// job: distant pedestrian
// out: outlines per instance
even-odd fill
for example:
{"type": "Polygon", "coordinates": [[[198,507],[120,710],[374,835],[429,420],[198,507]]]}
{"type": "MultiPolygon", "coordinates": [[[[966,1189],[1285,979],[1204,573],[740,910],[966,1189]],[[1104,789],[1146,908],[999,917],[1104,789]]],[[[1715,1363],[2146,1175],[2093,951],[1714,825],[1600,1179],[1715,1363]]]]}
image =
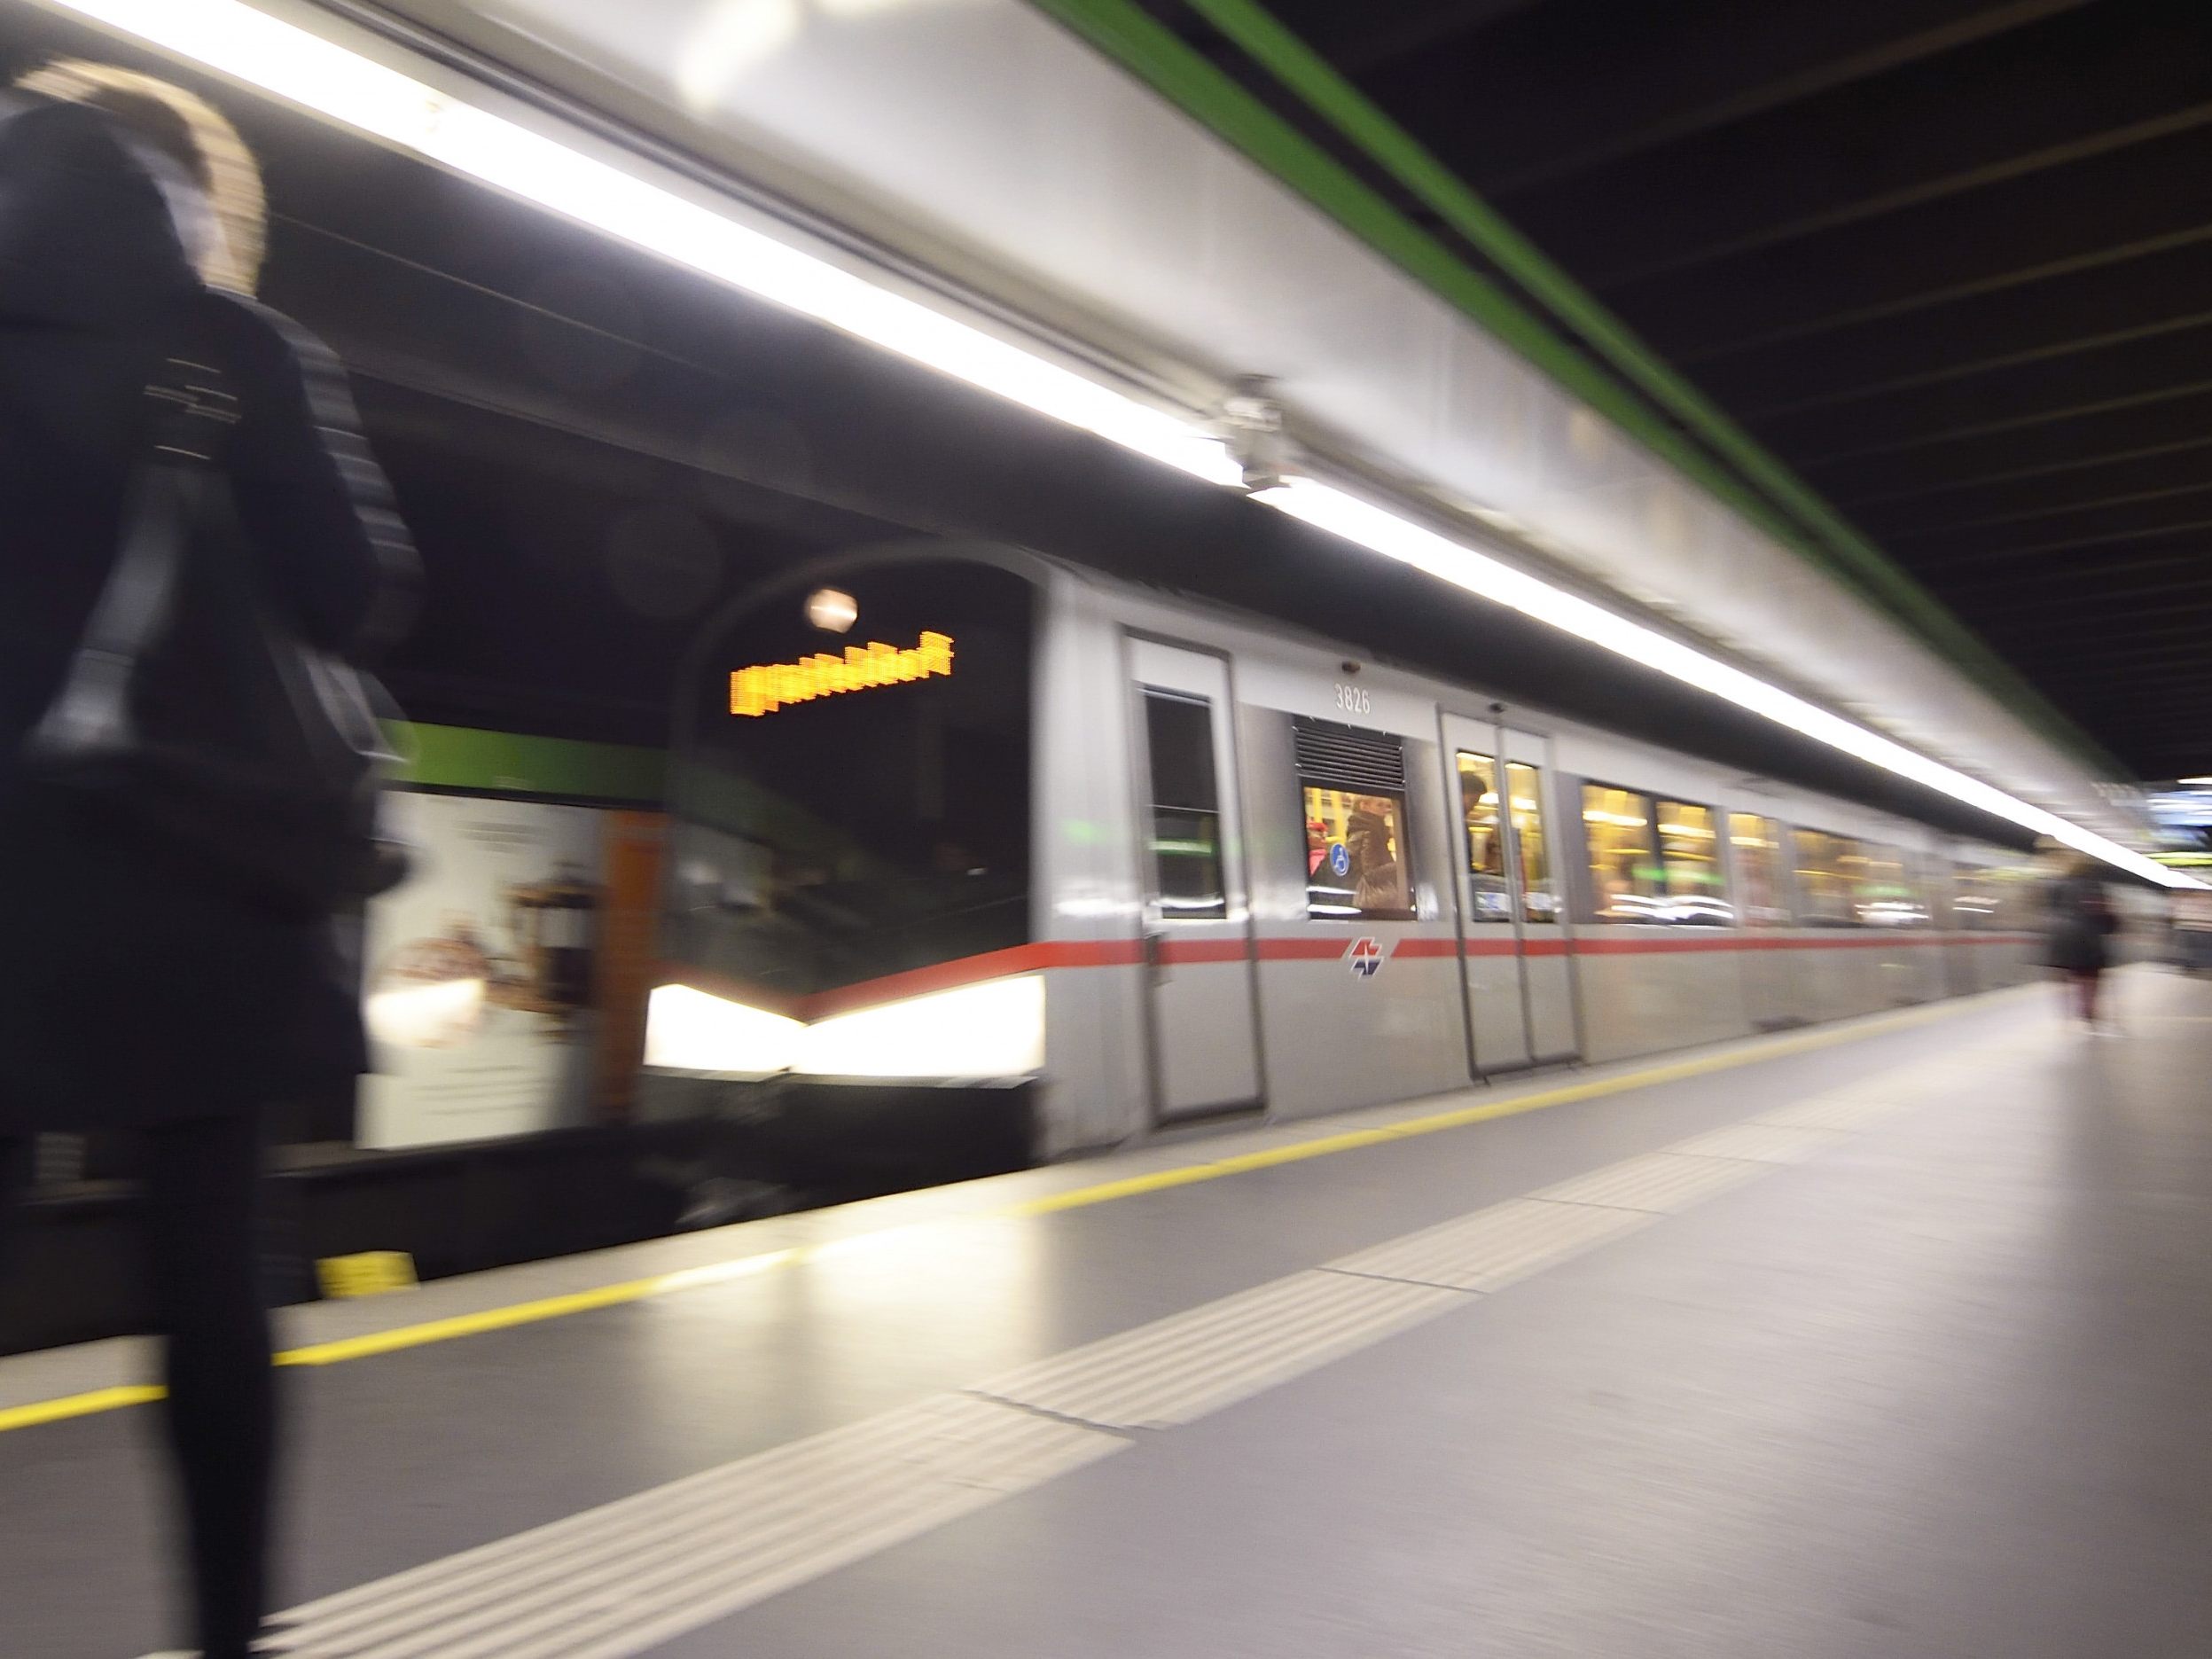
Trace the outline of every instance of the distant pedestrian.
{"type": "Polygon", "coordinates": [[[2109,940],[2118,928],[2118,918],[2096,861],[2085,856],[2074,859],[2052,882],[2045,893],[2046,932],[2045,963],[2064,978],[2069,1009],[2088,1027],[2095,1028],[2099,1019],[2100,981],[2109,959],[2109,940]]]}
{"type": "MultiPolygon", "coordinates": [[[[264,1622],[275,1446],[274,1388],[257,1211],[263,1109],[352,1079],[366,1064],[356,991],[333,936],[340,891],[368,892],[369,829],[303,837],[341,873],[272,897],[273,858],[242,883],[217,880],[214,851],[273,843],[263,825],[226,820],[195,849],[127,810],[122,779],[156,776],[151,725],[194,715],[203,740],[246,740],[235,689],[277,659],[357,650],[412,554],[329,352],[251,299],[265,233],[259,170],[231,125],[196,97],[142,75],[95,64],[63,63],[0,93],[0,1187],[26,1176],[35,1133],[127,1131],[144,1153],[147,1291],[166,1366],[168,1439],[181,1476],[183,1525],[199,1650],[206,1659],[246,1659],[264,1622]],[[119,720],[106,700],[129,638],[168,674],[119,720]],[[54,781],[51,755],[118,754],[147,765],[80,789],[54,781]],[[192,467],[193,489],[153,486],[192,467]]],[[[321,801],[304,780],[292,797],[308,823],[321,801]]]]}
{"type": "Polygon", "coordinates": [[[2183,889],[2171,895],[2174,935],[2177,964],[2185,972],[2192,974],[2212,973],[2212,892],[2200,889],[2183,889]]]}

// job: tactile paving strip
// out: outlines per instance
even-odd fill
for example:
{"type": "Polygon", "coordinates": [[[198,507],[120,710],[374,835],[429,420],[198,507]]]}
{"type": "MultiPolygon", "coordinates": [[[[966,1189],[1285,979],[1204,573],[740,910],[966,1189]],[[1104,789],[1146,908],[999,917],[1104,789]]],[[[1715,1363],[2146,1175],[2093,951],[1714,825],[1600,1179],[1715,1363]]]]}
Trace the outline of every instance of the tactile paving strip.
{"type": "Polygon", "coordinates": [[[1944,1092],[2034,1067],[2034,1056],[2015,1046],[1957,1052],[1907,1077],[1872,1077],[1407,1236],[1004,1375],[962,1395],[941,1396],[309,1604],[290,1615],[265,1650],[292,1659],[626,1659],[1130,1444],[1117,1429],[1170,1428],[1233,1403],[1840,1142],[1854,1131],[1944,1092]]]}
{"type": "Polygon", "coordinates": [[[978,1384],[976,1393],[1085,1422],[1111,1428],[1158,1428],[1186,1422],[1415,1325],[1468,1300],[1457,1290],[1309,1270],[978,1384]]]}
{"type": "Polygon", "coordinates": [[[1755,1123],[1782,1127],[1829,1131],[1846,1135],[1871,1126],[1905,1111],[1910,1102],[1895,1097],[1833,1098],[1822,1096],[1760,1115],[1755,1123]]]}
{"type": "Polygon", "coordinates": [[[1766,1167],[1755,1161],[1678,1155],[1664,1152],[1632,1158],[1539,1191],[1531,1197],[1553,1202],[1604,1206],[1661,1214],[1674,1213],[1766,1173],[1766,1167]]]}
{"type": "Polygon", "coordinates": [[[1657,1217],[1625,1209],[1515,1200],[1329,1263],[1332,1271],[1445,1287],[1462,1291],[1489,1293],[1651,1224],[1657,1217]]]}
{"type": "Polygon", "coordinates": [[[1126,1446],[1125,1438],[970,1397],[947,1395],[761,1454],[309,1604],[287,1615],[269,1651],[293,1659],[622,1659],[1126,1446]]]}
{"type": "Polygon", "coordinates": [[[1777,1163],[1799,1163],[1840,1143],[1846,1136],[1835,1131],[1802,1125],[1787,1126],[1757,1123],[1730,1125],[1671,1145],[1666,1150],[1669,1154],[1777,1163]]]}

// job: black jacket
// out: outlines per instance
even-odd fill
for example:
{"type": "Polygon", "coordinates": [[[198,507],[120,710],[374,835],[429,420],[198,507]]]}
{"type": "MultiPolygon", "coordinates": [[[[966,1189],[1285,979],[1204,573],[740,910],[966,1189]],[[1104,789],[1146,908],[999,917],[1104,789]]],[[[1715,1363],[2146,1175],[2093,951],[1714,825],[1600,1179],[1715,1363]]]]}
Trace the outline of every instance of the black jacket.
{"type": "Polygon", "coordinates": [[[2082,873],[2060,877],[2045,894],[2046,928],[2045,965],[2060,970],[2081,973],[2100,971],[2109,965],[2109,935],[2116,929],[2117,920],[2105,883],[2094,873],[2082,873]]]}
{"type": "Polygon", "coordinates": [[[360,1070],[364,1060],[355,982],[327,926],[285,922],[238,909],[154,847],[114,833],[43,821],[24,803],[17,762],[27,733],[53,698],[116,554],[125,482],[144,439],[143,389],[149,368],[186,330],[215,348],[243,411],[226,461],[245,544],[267,594],[317,644],[350,650],[375,627],[394,575],[412,571],[412,553],[383,479],[365,449],[336,360],[292,324],[247,300],[204,289],[191,270],[160,189],[105,116],[69,105],[0,103],[0,1129],[100,1127],[235,1109],[360,1070]]]}

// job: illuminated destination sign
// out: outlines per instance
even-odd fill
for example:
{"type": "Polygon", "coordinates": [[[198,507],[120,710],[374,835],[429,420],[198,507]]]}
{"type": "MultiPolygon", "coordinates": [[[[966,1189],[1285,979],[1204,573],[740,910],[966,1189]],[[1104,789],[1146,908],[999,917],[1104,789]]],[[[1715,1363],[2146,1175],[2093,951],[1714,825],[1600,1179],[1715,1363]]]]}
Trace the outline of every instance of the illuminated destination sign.
{"type": "Polygon", "coordinates": [[[899,648],[879,643],[846,647],[841,655],[818,653],[792,662],[751,666],[734,670],[731,677],[731,712],[736,716],[760,716],[786,706],[834,694],[952,675],[954,639],[942,633],[924,631],[916,648],[899,648]]]}

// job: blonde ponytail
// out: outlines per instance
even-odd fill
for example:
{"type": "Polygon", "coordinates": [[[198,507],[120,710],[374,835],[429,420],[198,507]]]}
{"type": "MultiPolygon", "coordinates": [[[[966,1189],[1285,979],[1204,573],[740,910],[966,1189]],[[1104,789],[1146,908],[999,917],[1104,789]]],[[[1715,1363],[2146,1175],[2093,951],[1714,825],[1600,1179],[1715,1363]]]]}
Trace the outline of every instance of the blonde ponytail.
{"type": "Polygon", "coordinates": [[[250,294],[255,292],[266,244],[266,204],[260,168],[232,123],[194,93],[144,74],[86,60],[59,60],[22,76],[15,84],[28,93],[100,109],[177,162],[206,196],[216,232],[203,248],[193,250],[199,276],[207,285],[250,294]]]}

